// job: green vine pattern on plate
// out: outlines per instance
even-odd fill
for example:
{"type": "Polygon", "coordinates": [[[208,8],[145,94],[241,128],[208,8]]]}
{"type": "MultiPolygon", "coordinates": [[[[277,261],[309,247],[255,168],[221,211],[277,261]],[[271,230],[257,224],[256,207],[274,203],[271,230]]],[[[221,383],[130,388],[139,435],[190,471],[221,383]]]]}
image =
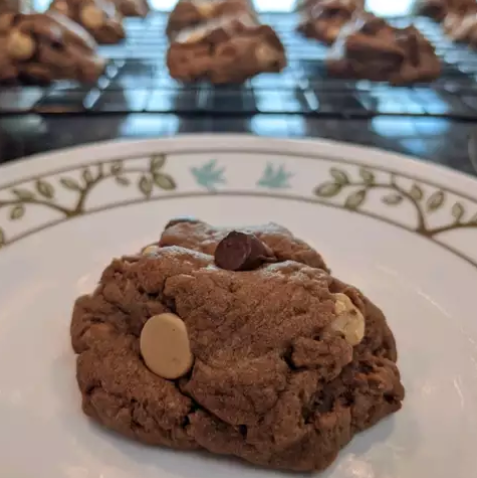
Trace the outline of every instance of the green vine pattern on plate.
{"type": "MultiPolygon", "coordinates": [[[[0,209],[9,208],[9,220],[16,221],[22,219],[26,214],[28,206],[35,205],[43,206],[60,213],[67,219],[85,214],[85,203],[91,192],[102,182],[109,179],[114,180],[120,187],[128,187],[133,185],[130,175],[134,173],[139,175],[135,185],[146,200],[151,198],[154,188],[169,191],[176,189],[176,183],[171,176],[162,171],[166,161],[166,156],[162,154],[157,154],[150,157],[147,167],[142,168],[125,166],[123,161],[117,161],[110,163],[99,163],[88,166],[81,169],[81,174],[79,179],[69,176],[61,176],[54,183],[43,177],[37,179],[26,186],[14,187],[9,190],[10,198],[0,200],[0,209]],[[76,194],[76,199],[72,207],[67,207],[58,203],[55,196],[58,186],[76,194]]],[[[0,248],[8,243],[4,228],[0,227],[0,248]]]]}
{"type": "Polygon", "coordinates": [[[364,168],[359,168],[359,179],[350,178],[349,174],[344,170],[333,167],[330,171],[331,180],[318,185],[314,192],[317,197],[330,199],[340,195],[344,196],[344,208],[357,211],[365,204],[369,193],[373,190],[380,190],[384,193],[381,198],[382,202],[389,206],[397,206],[407,201],[413,206],[417,214],[417,223],[416,232],[427,237],[434,237],[441,233],[456,229],[477,228],[477,210],[469,213],[461,202],[455,201],[450,208],[451,221],[443,226],[432,228],[427,224],[427,216],[447,206],[447,194],[441,190],[434,191],[426,197],[426,193],[421,185],[415,183],[409,188],[401,186],[396,175],[390,172],[388,181],[377,180],[374,173],[370,169],[364,168]]]}
{"type": "MultiPolygon", "coordinates": [[[[88,213],[85,207],[86,201],[93,190],[105,180],[112,180],[120,187],[135,187],[145,201],[152,199],[155,189],[170,192],[176,190],[177,186],[174,178],[163,170],[167,159],[165,154],[153,154],[140,166],[125,164],[123,160],[100,162],[70,170],[67,175],[61,175],[48,178],[48,174],[5,189],[6,198],[0,198],[0,210],[7,209],[9,220],[16,221],[23,219],[30,205],[39,205],[59,213],[66,220],[88,213]],[[69,206],[63,204],[57,198],[57,191],[61,188],[75,194],[73,204],[69,206]]],[[[414,230],[420,235],[431,238],[448,231],[458,229],[477,229],[477,211],[470,211],[470,206],[458,200],[450,202],[448,192],[435,188],[431,191],[427,191],[426,186],[416,183],[404,186],[401,178],[390,172],[378,175],[369,168],[360,168],[355,174],[333,166],[329,171],[330,178],[310,191],[317,201],[322,204],[332,200],[336,207],[336,200],[342,200],[338,207],[358,212],[366,213],[362,208],[366,205],[370,192],[375,190],[381,192],[380,200],[387,206],[394,207],[407,203],[416,210],[417,224],[414,230]],[[449,222],[438,227],[430,227],[428,217],[433,213],[448,208],[449,222]]],[[[190,172],[196,184],[214,194],[220,185],[226,185],[226,169],[215,158],[203,164],[190,167],[190,172]]],[[[255,181],[256,187],[272,190],[288,189],[295,174],[287,170],[284,165],[267,162],[261,174],[255,181]]],[[[0,226],[0,248],[10,243],[15,242],[15,238],[8,240],[5,229],[0,226]]],[[[385,218],[396,224],[400,225],[389,218],[385,218]]]]}

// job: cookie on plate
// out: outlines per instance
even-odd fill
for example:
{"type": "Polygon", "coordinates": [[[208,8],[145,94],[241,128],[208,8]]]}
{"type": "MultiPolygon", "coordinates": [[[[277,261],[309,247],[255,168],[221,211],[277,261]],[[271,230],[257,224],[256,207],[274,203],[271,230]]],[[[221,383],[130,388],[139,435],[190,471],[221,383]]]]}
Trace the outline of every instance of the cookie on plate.
{"type": "Polygon", "coordinates": [[[77,355],[77,379],[82,396],[84,412],[94,420],[117,432],[150,445],[160,445],[183,450],[204,449],[216,454],[235,456],[264,467],[301,471],[322,470],[335,460],[340,450],[360,431],[368,428],[386,416],[400,409],[404,393],[396,363],[397,355],[395,341],[382,312],[357,289],[332,277],[319,253],[285,229],[274,224],[237,230],[215,228],[199,221],[178,219],[168,224],[159,242],[145,248],[140,254],[116,259],[105,270],[97,288],[92,294],[79,298],[75,304],[71,326],[72,345],[77,355]]]}

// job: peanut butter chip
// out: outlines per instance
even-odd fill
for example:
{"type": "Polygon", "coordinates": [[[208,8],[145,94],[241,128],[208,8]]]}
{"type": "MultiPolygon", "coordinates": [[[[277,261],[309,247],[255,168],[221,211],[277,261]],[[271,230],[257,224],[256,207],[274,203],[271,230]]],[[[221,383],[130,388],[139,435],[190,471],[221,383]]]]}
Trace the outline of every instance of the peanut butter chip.
{"type": "Polygon", "coordinates": [[[206,2],[201,2],[196,5],[196,7],[199,13],[203,18],[208,19],[213,17],[215,12],[216,6],[216,4],[212,1],[204,1],[206,2]]]}
{"type": "Polygon", "coordinates": [[[359,309],[355,306],[347,295],[340,293],[334,294],[336,302],[335,303],[335,312],[337,316],[333,322],[327,327],[332,331],[341,333],[349,344],[353,346],[357,345],[363,340],[365,333],[365,320],[363,315],[359,309]]]}
{"type": "Polygon", "coordinates": [[[7,43],[7,50],[11,58],[18,60],[27,60],[31,58],[34,54],[36,49],[36,45],[34,40],[28,35],[20,32],[14,29],[8,38],[7,43]]]}
{"type": "Polygon", "coordinates": [[[179,317],[171,313],[164,313],[150,318],[143,327],[140,338],[140,348],[142,356],[147,366],[152,372],[165,379],[176,379],[182,376],[188,372],[194,363],[187,331],[185,324],[179,317]]]}
{"type": "Polygon", "coordinates": [[[155,245],[150,245],[141,250],[141,254],[145,256],[154,256],[158,253],[159,249],[159,246],[155,245]]]}
{"type": "Polygon", "coordinates": [[[83,25],[87,28],[95,29],[101,27],[104,23],[104,15],[103,11],[98,8],[94,5],[90,4],[92,5],[87,5],[81,10],[80,15],[80,19],[83,25]]]}

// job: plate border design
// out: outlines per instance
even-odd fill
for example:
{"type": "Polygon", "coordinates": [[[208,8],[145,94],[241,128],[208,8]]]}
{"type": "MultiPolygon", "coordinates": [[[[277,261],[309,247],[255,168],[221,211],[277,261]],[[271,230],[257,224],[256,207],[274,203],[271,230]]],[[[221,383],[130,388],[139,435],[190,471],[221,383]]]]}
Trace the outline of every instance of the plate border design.
{"type": "Polygon", "coordinates": [[[442,247],[477,268],[477,260],[436,239],[437,234],[456,229],[477,229],[477,198],[430,181],[384,167],[332,156],[325,153],[286,152],[269,149],[227,147],[213,148],[191,146],[172,150],[164,148],[160,151],[141,154],[118,155],[106,160],[78,163],[73,166],[55,169],[0,185],[0,193],[10,191],[13,197],[8,200],[0,200],[0,208],[11,206],[10,219],[17,220],[23,217],[25,205],[32,204],[45,205],[63,214],[61,218],[30,229],[9,240],[5,236],[4,229],[0,223],[0,251],[30,236],[75,218],[150,201],[203,197],[213,195],[219,196],[268,197],[280,200],[298,201],[351,211],[414,233],[442,247]],[[273,155],[277,157],[294,157],[308,160],[329,162],[338,165],[348,165],[358,168],[359,180],[351,179],[347,171],[333,166],[326,181],[317,184],[311,198],[277,191],[289,187],[288,180],[294,175],[280,167],[274,169],[269,163],[261,178],[257,178],[257,191],[232,190],[216,190],[213,182],[224,183],[223,168],[217,168],[215,161],[211,161],[191,171],[197,184],[205,189],[201,191],[184,193],[174,192],[176,188],[175,180],[164,169],[168,154],[205,154],[212,155],[224,153],[234,154],[273,155]],[[119,185],[129,185],[127,175],[131,172],[140,174],[138,185],[141,197],[84,210],[85,200],[92,188],[104,179],[113,178],[119,185]],[[381,215],[359,209],[365,202],[368,191],[376,189],[383,191],[382,202],[388,206],[395,206],[407,201],[416,209],[418,224],[414,229],[381,215]],[[447,194],[451,194],[476,205],[470,220],[464,221],[465,208],[460,201],[455,202],[451,210],[451,223],[430,230],[423,227],[425,215],[442,207],[447,194]],[[52,201],[52,189],[46,179],[56,175],[81,172],[81,183],[69,178],[60,178],[61,187],[79,194],[77,205],[71,209],[52,201]],[[123,169],[122,161],[144,160],[149,157],[148,167],[123,169]],[[349,187],[353,188],[343,204],[334,203],[329,200],[349,187]],[[396,182],[400,178],[414,182],[411,190],[404,189],[396,182]],[[423,185],[437,189],[423,202],[422,191],[423,185]],[[389,174],[389,182],[375,181],[374,172],[389,174]],[[35,185],[35,201],[21,185],[35,185]],[[152,191],[156,186],[169,194],[152,198],[152,191]]]}

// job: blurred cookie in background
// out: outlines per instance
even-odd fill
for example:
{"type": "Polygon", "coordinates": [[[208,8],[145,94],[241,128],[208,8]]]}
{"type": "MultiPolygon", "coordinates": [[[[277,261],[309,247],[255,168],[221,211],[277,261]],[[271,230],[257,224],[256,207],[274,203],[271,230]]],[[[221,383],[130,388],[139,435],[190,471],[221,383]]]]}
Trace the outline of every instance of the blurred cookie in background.
{"type": "Polygon", "coordinates": [[[307,37],[330,44],[334,42],[338,36],[343,26],[348,23],[356,12],[363,12],[365,3],[361,0],[305,0],[297,5],[301,18],[298,30],[307,37]]]}
{"type": "Polygon", "coordinates": [[[0,13],[12,12],[13,13],[29,13],[33,11],[32,0],[0,0],[0,13]]]}
{"type": "Polygon", "coordinates": [[[150,7],[147,0],[114,0],[117,9],[122,16],[127,17],[146,17],[150,11],[150,7]]]}
{"type": "Polygon", "coordinates": [[[396,28],[389,25],[383,18],[378,18],[371,14],[364,14],[356,17],[344,27],[330,51],[327,63],[329,74],[333,76],[361,79],[367,79],[373,81],[387,81],[394,85],[406,84],[423,81],[431,81],[439,76],[441,69],[440,62],[432,45],[414,26],[403,28],[396,28]]]}
{"type": "Polygon", "coordinates": [[[449,10],[443,21],[443,28],[446,34],[453,40],[457,42],[461,42],[470,44],[474,46],[477,45],[477,2],[473,1],[474,2],[461,2],[449,10]]]}
{"type": "Polygon", "coordinates": [[[286,65],[286,59],[284,47],[274,30],[270,26],[260,24],[250,15],[236,16],[226,16],[209,22],[191,29],[185,29],[178,33],[171,42],[167,56],[167,63],[170,74],[175,79],[186,82],[191,82],[201,80],[207,80],[214,84],[235,83],[240,83],[260,73],[267,72],[280,72],[286,65]]]}
{"type": "Polygon", "coordinates": [[[169,15],[166,31],[167,36],[171,39],[183,29],[194,27],[199,25],[224,16],[239,16],[243,14],[255,15],[255,11],[252,6],[249,0],[179,0],[175,7],[169,15]]]}
{"type": "Polygon", "coordinates": [[[43,14],[20,14],[6,13],[0,15],[0,74],[0,82],[38,83],[43,84],[56,80],[63,79],[76,80],[80,82],[95,82],[103,72],[105,67],[105,60],[98,56],[96,52],[97,44],[88,32],[64,16],[53,12],[43,14]]]}
{"type": "Polygon", "coordinates": [[[448,13],[449,0],[416,0],[414,7],[414,11],[417,15],[421,15],[429,17],[437,21],[442,21],[448,13]]]}
{"type": "Polygon", "coordinates": [[[115,3],[111,0],[53,0],[50,6],[50,10],[57,11],[83,26],[94,38],[99,44],[114,44],[118,43],[125,38],[125,31],[122,22],[123,18],[116,7],[115,3]]]}

